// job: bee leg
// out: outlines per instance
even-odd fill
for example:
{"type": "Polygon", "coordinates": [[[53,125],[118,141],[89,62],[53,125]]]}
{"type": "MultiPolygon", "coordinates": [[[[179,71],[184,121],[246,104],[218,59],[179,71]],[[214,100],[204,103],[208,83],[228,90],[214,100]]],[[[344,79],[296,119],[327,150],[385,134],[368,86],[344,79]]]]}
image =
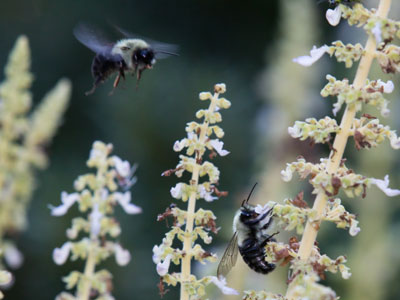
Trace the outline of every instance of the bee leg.
{"type": "Polygon", "coordinates": [[[280,233],[278,232],[276,232],[274,233],[267,238],[261,243],[261,247],[265,247],[267,243],[272,241],[275,242],[276,240],[272,237],[278,234],[280,233]]]}
{"type": "Polygon", "coordinates": [[[136,91],[138,88],[139,82],[141,78],[141,75],[143,71],[143,69],[138,69],[137,72],[137,78],[136,87],[136,91]]]}
{"type": "Polygon", "coordinates": [[[113,85],[113,89],[109,92],[109,96],[113,95],[115,89],[118,85],[120,81],[121,76],[121,72],[119,72],[114,81],[113,85]]]}
{"type": "Polygon", "coordinates": [[[86,92],[85,93],[86,96],[93,94],[98,86],[102,81],[103,80],[99,77],[98,76],[93,84],[93,85],[92,89],[86,92]]]}

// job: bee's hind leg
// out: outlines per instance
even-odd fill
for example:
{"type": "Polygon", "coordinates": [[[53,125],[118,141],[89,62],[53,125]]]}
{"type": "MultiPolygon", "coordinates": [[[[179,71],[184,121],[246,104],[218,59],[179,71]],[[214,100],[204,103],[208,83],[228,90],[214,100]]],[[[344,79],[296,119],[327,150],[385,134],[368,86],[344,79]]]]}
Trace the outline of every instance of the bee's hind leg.
{"type": "Polygon", "coordinates": [[[114,92],[115,89],[119,84],[121,77],[125,80],[125,75],[123,70],[120,70],[114,81],[113,86],[113,88],[109,94],[110,97],[114,92]]]}
{"type": "Polygon", "coordinates": [[[140,67],[137,71],[137,77],[136,88],[137,91],[139,84],[142,74],[142,73],[144,70],[145,69],[140,69],[140,67]]]}
{"type": "Polygon", "coordinates": [[[93,85],[92,89],[86,92],[85,91],[85,96],[89,96],[89,95],[93,94],[98,86],[103,80],[101,77],[97,77],[94,82],[93,85]]]}

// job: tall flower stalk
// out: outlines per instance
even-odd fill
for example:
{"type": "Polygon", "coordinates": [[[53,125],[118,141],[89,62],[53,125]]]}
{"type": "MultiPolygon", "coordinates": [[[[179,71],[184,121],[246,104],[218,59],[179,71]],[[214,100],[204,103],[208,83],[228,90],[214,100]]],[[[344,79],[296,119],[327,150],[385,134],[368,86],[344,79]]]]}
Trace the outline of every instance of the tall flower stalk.
{"type": "Polygon", "coordinates": [[[388,102],[384,97],[384,93],[391,93],[395,87],[391,81],[367,80],[372,61],[375,57],[385,73],[394,73],[400,71],[400,52],[398,46],[391,44],[395,37],[400,37],[400,23],[387,18],[391,2],[390,0],[381,0],[377,11],[364,8],[360,3],[352,5],[339,5],[333,10],[328,10],[327,19],[333,25],[337,25],[341,18],[348,19],[349,24],[364,28],[369,36],[366,46],[345,44],[340,41],[335,42],[330,46],[314,47],[308,56],[297,57],[294,61],[305,66],[310,66],[326,53],[337,58],[338,62],[344,62],[347,67],[351,67],[356,61],[360,61],[354,81],[351,85],[348,80],[338,80],[331,75],[327,75],[328,83],[321,91],[322,97],[337,96],[337,101],[333,106],[334,116],[345,103],[346,108],[340,124],[328,116],[322,119],[309,118],[304,122],[297,121],[289,130],[290,135],[301,140],[309,139],[313,143],[323,143],[330,144],[333,134],[335,137],[329,157],[320,159],[320,163],[311,163],[300,157],[294,162],[288,164],[281,174],[284,181],[291,181],[294,173],[298,173],[303,180],[308,177],[316,196],[313,207],[309,208],[302,192],[293,199],[287,199],[284,205],[275,204],[274,211],[278,224],[287,230],[296,229],[297,233],[302,234],[301,242],[294,237],[287,243],[269,243],[266,247],[267,261],[274,262],[282,261],[290,264],[289,286],[285,297],[264,292],[257,293],[252,291],[247,292],[246,299],[264,299],[268,297],[276,299],[297,299],[301,298],[318,299],[337,299],[336,294],[333,290],[318,283],[321,279],[325,279],[325,272],[340,273],[345,280],[351,276],[350,269],[345,265],[346,261],[345,255],[332,259],[322,253],[316,245],[316,238],[322,221],[334,222],[338,228],[349,229],[350,235],[355,236],[360,230],[356,216],[346,210],[338,195],[341,190],[349,198],[357,196],[365,197],[367,188],[374,184],[388,196],[400,196],[400,190],[390,189],[388,175],[384,180],[363,176],[346,167],[346,160],[342,158],[349,137],[353,137],[357,150],[374,147],[388,139],[393,149],[400,149],[400,140],[395,131],[380,123],[379,119],[368,114],[363,114],[357,118],[357,113],[361,111],[364,105],[375,106],[383,117],[389,115],[388,102]]]}
{"type": "Polygon", "coordinates": [[[189,122],[186,127],[187,137],[174,143],[173,150],[179,152],[186,148],[186,155],[180,155],[180,161],[176,167],[163,173],[162,176],[169,176],[174,173],[177,177],[181,177],[185,171],[191,173],[191,179],[189,184],[181,182],[171,189],[171,194],[173,198],[188,202],[187,211],[180,209],[176,205],[172,205],[157,219],[162,220],[169,216],[174,218],[173,225],[159,246],[153,246],[153,260],[157,265],[157,272],[160,276],[160,294],[164,294],[164,283],[175,286],[179,282],[181,286],[180,295],[180,300],[188,300],[201,299],[205,294],[205,287],[212,282],[220,288],[223,293],[230,294],[237,293],[232,289],[228,288],[224,279],[220,279],[214,276],[208,276],[198,279],[191,272],[192,258],[202,263],[206,260],[213,262],[217,260],[216,255],[205,250],[195,242],[199,236],[207,244],[211,243],[212,239],[208,232],[217,233],[216,218],[212,211],[200,208],[196,210],[196,201],[202,198],[208,202],[216,200],[220,196],[228,194],[224,192],[220,192],[217,188],[220,172],[216,166],[204,158],[205,151],[210,150],[209,158],[213,159],[217,155],[224,156],[230,153],[223,149],[223,142],[218,139],[224,137],[224,131],[216,123],[223,121],[219,110],[229,108],[231,104],[227,99],[218,97],[226,91],[225,84],[217,84],[214,88],[214,94],[207,92],[200,93],[199,98],[203,101],[210,101],[209,108],[199,110],[196,114],[197,119],[203,119],[203,123],[189,122]],[[169,273],[170,261],[177,265],[181,264],[181,273],[169,273]],[[176,236],[183,244],[182,250],[171,247],[176,236]],[[200,183],[200,178],[208,175],[208,179],[200,183]],[[217,138],[211,138],[214,133],[217,138]]]}
{"type": "Polygon", "coordinates": [[[84,272],[73,271],[63,279],[69,289],[76,287],[76,294],[64,292],[57,296],[57,300],[86,300],[94,298],[100,300],[110,300],[114,299],[111,294],[112,286],[112,274],[105,269],[95,270],[100,262],[113,255],[118,265],[123,266],[127,265],[131,258],[129,251],[123,248],[116,240],[122,231],[119,224],[113,216],[115,206],[119,204],[127,214],[137,214],[141,212],[141,208],[131,203],[131,194],[128,190],[136,181],[136,177],[132,177],[136,166],[131,168],[129,162],[121,160],[118,156],[110,156],[113,148],[111,144],[105,144],[98,141],[93,144],[87,166],[96,169],[96,173],[89,173],[78,177],[74,184],[76,192],[69,194],[64,191],[61,195],[62,204],[56,207],[51,206],[51,215],[56,216],[63,216],[77,202],[80,212],[86,214],[84,217],[77,217],[72,220],[72,225],[67,231],[67,236],[70,240],[54,250],[53,257],[55,263],[59,265],[64,264],[71,253],[71,260],[81,259],[85,261],[84,272]],[[75,241],[82,234],[87,236],[75,241]]]}
{"type": "MultiPolygon", "coordinates": [[[[23,263],[23,255],[18,249],[12,238],[27,227],[27,210],[35,185],[35,169],[43,169],[49,164],[45,148],[54,136],[69,102],[71,90],[71,84],[69,80],[63,79],[46,95],[37,108],[32,113],[32,96],[30,89],[34,78],[30,70],[30,50],[27,37],[22,36],[17,39],[14,48],[11,52],[5,70],[5,79],[0,85],[0,259],[0,287],[11,282],[11,274],[4,270],[3,261],[11,268],[17,268],[23,263]]],[[[4,296],[0,291],[0,299],[4,296]]]]}

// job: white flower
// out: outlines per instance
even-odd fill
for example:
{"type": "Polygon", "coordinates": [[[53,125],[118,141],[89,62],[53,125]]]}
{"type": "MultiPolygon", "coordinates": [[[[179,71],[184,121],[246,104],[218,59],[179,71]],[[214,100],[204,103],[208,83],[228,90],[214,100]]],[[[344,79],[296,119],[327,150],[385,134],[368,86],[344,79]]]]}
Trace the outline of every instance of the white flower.
{"type": "Polygon", "coordinates": [[[198,187],[200,197],[204,199],[205,201],[210,202],[211,202],[218,199],[218,197],[213,196],[212,197],[211,192],[207,191],[205,187],[202,185],[200,185],[199,188],[198,187]]]}
{"type": "Polygon", "coordinates": [[[283,181],[287,182],[291,181],[293,174],[293,173],[290,169],[290,168],[285,169],[287,170],[282,170],[281,173],[281,177],[283,181]]]}
{"type": "Polygon", "coordinates": [[[339,266],[339,270],[341,273],[343,279],[349,279],[351,276],[352,275],[349,268],[343,264],[340,264],[339,266]]]}
{"type": "Polygon", "coordinates": [[[382,41],[381,23],[378,20],[373,28],[372,27],[371,33],[374,35],[375,39],[377,45],[381,43],[382,41]]]}
{"type": "Polygon", "coordinates": [[[170,253],[169,255],[167,255],[163,262],[160,261],[157,265],[156,269],[159,276],[165,276],[168,272],[170,264],[170,263],[172,256],[170,253]]]}
{"type": "Polygon", "coordinates": [[[255,212],[261,215],[262,214],[266,213],[267,211],[271,209],[271,207],[267,204],[266,204],[263,206],[259,204],[255,207],[255,212]]]}
{"type": "Polygon", "coordinates": [[[96,237],[97,236],[100,234],[101,226],[101,219],[103,216],[103,215],[99,210],[99,206],[96,202],[93,206],[92,212],[91,212],[89,217],[90,219],[90,229],[91,235],[96,237]]]}
{"type": "Polygon", "coordinates": [[[23,255],[13,244],[9,244],[9,242],[4,248],[4,258],[7,264],[10,268],[15,269],[19,268],[22,264],[24,259],[23,255]]]}
{"type": "Polygon", "coordinates": [[[341,11],[339,6],[335,6],[337,7],[334,9],[328,9],[326,12],[326,18],[329,24],[333,26],[337,26],[339,23],[341,19],[341,11]]]}
{"type": "Polygon", "coordinates": [[[390,137],[390,143],[393,149],[400,149],[400,138],[398,137],[397,136],[394,132],[391,132],[390,137]]]}
{"type": "Polygon", "coordinates": [[[301,131],[298,126],[294,126],[292,127],[288,127],[288,132],[290,136],[294,138],[298,138],[301,137],[301,131]]]}
{"type": "Polygon", "coordinates": [[[178,139],[175,143],[174,142],[173,149],[175,152],[179,152],[185,147],[187,143],[187,139],[185,138],[179,141],[178,139]]]}
{"type": "Polygon", "coordinates": [[[218,140],[219,139],[215,139],[210,141],[210,145],[215,149],[220,156],[225,156],[231,152],[228,151],[223,149],[224,142],[223,144],[223,142],[218,140]]]}
{"type": "Polygon", "coordinates": [[[117,156],[113,156],[113,160],[115,165],[115,168],[118,174],[122,177],[126,177],[130,176],[131,172],[131,168],[130,164],[127,160],[123,161],[122,160],[122,159],[117,156]]]}
{"type": "Polygon", "coordinates": [[[118,192],[114,193],[114,196],[118,203],[119,203],[126,213],[131,214],[137,214],[142,212],[142,209],[138,206],[137,206],[132,203],[130,203],[131,199],[131,194],[128,190],[127,192],[123,193],[118,192]]]}
{"type": "Polygon", "coordinates": [[[65,214],[69,209],[72,205],[80,199],[80,195],[77,193],[68,194],[67,192],[62,192],[61,195],[61,200],[62,204],[59,206],[55,207],[51,205],[48,206],[51,210],[51,215],[54,216],[60,216],[65,215],[65,214]]]}
{"type": "Polygon", "coordinates": [[[389,177],[387,174],[383,180],[372,178],[371,179],[371,183],[374,184],[386,194],[387,196],[392,197],[400,195],[400,190],[395,189],[391,189],[387,186],[389,186],[389,177]]]}
{"type": "Polygon", "coordinates": [[[71,242],[67,242],[60,248],[55,248],[53,251],[53,259],[56,264],[61,265],[65,263],[68,257],[72,246],[71,242]]]}
{"type": "Polygon", "coordinates": [[[383,92],[386,93],[392,93],[394,89],[394,83],[390,80],[386,82],[386,83],[382,81],[379,79],[378,78],[377,84],[378,88],[383,87],[383,92]]]}
{"type": "Polygon", "coordinates": [[[115,258],[118,265],[123,266],[127,265],[130,262],[131,258],[130,252],[127,250],[122,248],[121,245],[117,244],[116,243],[114,247],[115,253],[115,258]]]}
{"type": "Polygon", "coordinates": [[[182,190],[184,186],[184,184],[183,183],[179,183],[174,186],[176,187],[172,187],[170,190],[171,196],[176,199],[181,199],[182,197],[182,192],[183,192],[182,190]]]}
{"type": "Polygon", "coordinates": [[[325,53],[329,51],[329,47],[326,45],[323,46],[319,48],[316,48],[316,46],[313,46],[313,48],[310,52],[310,56],[301,56],[293,59],[293,63],[294,62],[306,67],[310,66],[322,57],[325,53]]]}
{"type": "Polygon", "coordinates": [[[228,295],[239,295],[239,293],[234,289],[227,286],[226,285],[226,280],[225,278],[221,276],[218,278],[215,276],[210,276],[211,282],[215,284],[221,291],[223,294],[228,295]]]}
{"type": "Polygon", "coordinates": [[[351,225],[349,230],[349,234],[352,236],[356,236],[361,230],[361,228],[357,226],[359,222],[355,220],[351,223],[351,225]]]}
{"type": "Polygon", "coordinates": [[[155,264],[158,264],[161,260],[161,256],[163,252],[164,249],[163,248],[156,245],[152,248],[153,254],[152,259],[155,264]]]}

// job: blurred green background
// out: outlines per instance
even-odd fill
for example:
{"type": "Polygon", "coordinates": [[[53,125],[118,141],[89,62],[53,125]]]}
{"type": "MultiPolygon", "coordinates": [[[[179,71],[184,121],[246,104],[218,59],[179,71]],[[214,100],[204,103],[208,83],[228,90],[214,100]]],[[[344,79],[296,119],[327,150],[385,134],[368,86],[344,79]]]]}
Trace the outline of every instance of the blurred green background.
{"type": "MultiPolygon", "coordinates": [[[[172,150],[173,142],[185,136],[185,122],[193,121],[196,110],[205,106],[198,99],[198,92],[211,90],[215,83],[224,82],[227,86],[226,98],[233,103],[229,110],[222,112],[225,148],[231,151],[231,155],[214,160],[221,172],[220,189],[229,191],[229,196],[212,203],[199,203],[198,206],[212,209],[217,216],[222,229],[210,248],[221,252],[229,239],[232,218],[239,200],[245,196],[255,181],[261,181],[264,189],[274,188],[260,178],[260,170],[268,170],[269,148],[277,149],[274,128],[291,126],[296,119],[276,117],[268,90],[268,76],[263,76],[273,64],[278,71],[281,67],[275,63],[287,29],[283,25],[283,5],[292,6],[296,0],[266,1],[134,1],[122,0],[108,1],[44,0],[20,1],[2,0],[0,14],[0,66],[4,66],[10,51],[18,35],[25,34],[29,37],[32,54],[32,71],[36,78],[32,89],[36,102],[62,77],[69,77],[74,85],[71,103],[59,132],[48,149],[51,163],[49,168],[37,175],[37,187],[29,212],[29,229],[20,235],[18,244],[25,256],[25,264],[15,272],[16,283],[6,294],[6,299],[52,299],[65,288],[61,278],[73,270],[81,270],[83,266],[78,262],[69,262],[60,267],[54,264],[51,257],[52,250],[66,241],[65,231],[77,210],[73,209],[65,216],[59,218],[51,217],[47,204],[59,204],[61,191],[73,192],[72,183],[78,175],[89,172],[85,164],[93,141],[100,140],[114,144],[114,153],[125,159],[139,164],[137,175],[139,180],[132,190],[133,202],[143,208],[144,214],[130,217],[119,211],[118,217],[122,224],[121,242],[132,254],[132,262],[126,267],[117,267],[111,258],[103,265],[113,273],[115,299],[159,299],[157,286],[158,278],[151,256],[153,246],[160,243],[167,229],[163,222],[157,224],[156,217],[173,201],[168,191],[178,181],[174,176],[162,178],[160,173],[177,165],[179,155],[172,150]],[[179,44],[180,56],[158,61],[153,70],[145,72],[139,87],[135,91],[135,80],[131,77],[110,97],[108,93],[112,87],[111,80],[99,88],[94,95],[87,97],[83,93],[92,87],[90,68],[93,53],[73,38],[72,31],[77,22],[85,21],[112,31],[109,20],[130,31],[164,42],[179,44]],[[275,117],[277,123],[267,123],[275,117]]],[[[304,35],[297,39],[310,41],[305,49],[339,39],[349,42],[355,39],[345,22],[336,30],[327,26],[324,16],[326,5],[304,0],[313,9],[302,11],[315,21],[304,35]]],[[[307,88],[309,111],[304,113],[305,117],[322,117],[330,112],[330,101],[320,99],[319,90],[324,85],[326,72],[332,72],[334,76],[352,78],[355,69],[349,71],[325,58],[319,67],[308,68],[306,72],[319,72],[307,88]]],[[[398,250],[389,253],[384,251],[364,259],[362,255],[355,255],[366,267],[370,262],[382,266],[380,260],[390,261],[383,269],[384,281],[376,298],[367,297],[362,299],[399,299],[400,293],[394,284],[400,277],[398,250]]],[[[386,240],[397,246],[398,210],[397,199],[385,200],[383,194],[377,193],[379,208],[387,206],[391,211],[382,213],[387,223],[378,228],[373,225],[371,231],[361,231],[367,244],[361,248],[367,251],[382,234],[386,240]]],[[[368,168],[368,162],[379,161],[379,150],[372,150],[364,164],[350,141],[347,154],[350,166],[369,175],[380,177],[391,171],[391,186],[400,186],[396,171],[399,166],[398,154],[392,151],[393,159],[387,164],[379,164],[368,168]]],[[[337,230],[332,226],[323,230],[320,236],[320,247],[331,256],[348,255],[350,268],[356,267],[349,255],[356,248],[355,239],[350,239],[346,232],[337,230]]],[[[283,131],[284,147],[280,147],[281,155],[294,160],[299,153],[316,161],[320,155],[327,155],[328,147],[294,143],[283,131]]],[[[345,282],[328,274],[328,283],[345,299],[358,299],[350,293],[355,287],[354,282],[345,282]]],[[[247,288],[263,289],[259,281],[279,280],[284,284],[286,278],[272,275],[257,277],[257,285],[247,284],[247,288]]],[[[286,183],[283,197],[293,197],[300,189],[286,183]]],[[[361,214],[359,206],[370,203],[355,198],[350,210],[361,214]]],[[[377,270],[372,268],[358,275],[361,282],[377,270]]],[[[171,288],[165,299],[177,299],[178,288],[171,288]]],[[[371,214],[361,226],[380,217],[374,208],[371,214]]],[[[281,80],[281,89],[290,89],[290,83],[284,76],[281,80]]],[[[297,50],[292,44],[293,56],[306,54],[304,49],[297,50]]],[[[291,101],[303,101],[296,96],[296,90],[291,90],[291,101]]],[[[392,116],[399,115],[398,105],[392,104],[392,116]]],[[[358,31],[357,40],[365,41],[365,33],[358,31]]],[[[394,118],[394,128],[399,127],[399,120],[394,118]]],[[[274,169],[272,176],[279,179],[279,173],[274,169]]],[[[398,77],[391,76],[393,82],[398,83],[398,77]]],[[[284,199],[264,199],[280,201],[284,199]]]]}

